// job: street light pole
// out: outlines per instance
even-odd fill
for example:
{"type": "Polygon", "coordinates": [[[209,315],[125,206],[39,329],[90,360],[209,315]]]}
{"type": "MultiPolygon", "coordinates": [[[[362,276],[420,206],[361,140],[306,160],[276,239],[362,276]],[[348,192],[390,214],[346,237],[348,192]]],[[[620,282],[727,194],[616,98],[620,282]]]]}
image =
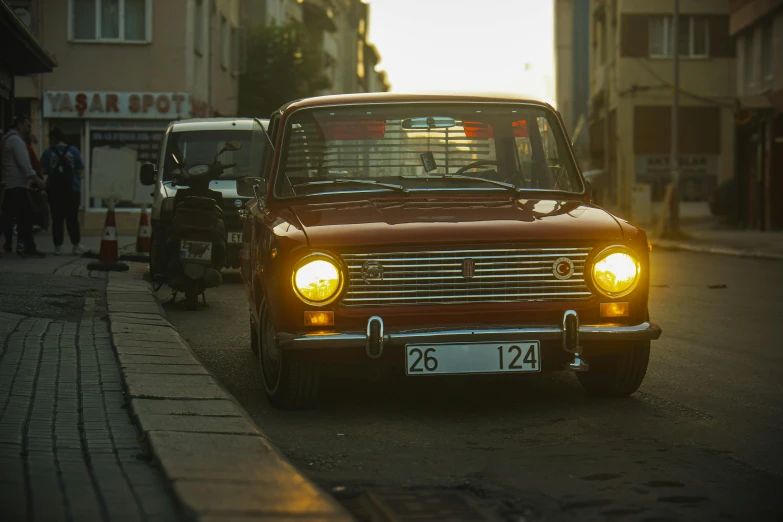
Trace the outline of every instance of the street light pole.
{"type": "Polygon", "coordinates": [[[680,184],[679,161],[679,89],[680,85],[679,70],[679,0],[673,0],[674,6],[672,21],[672,42],[673,80],[673,93],[671,119],[671,153],[670,157],[671,187],[669,235],[676,237],[680,234],[680,197],[679,190],[680,184]]]}

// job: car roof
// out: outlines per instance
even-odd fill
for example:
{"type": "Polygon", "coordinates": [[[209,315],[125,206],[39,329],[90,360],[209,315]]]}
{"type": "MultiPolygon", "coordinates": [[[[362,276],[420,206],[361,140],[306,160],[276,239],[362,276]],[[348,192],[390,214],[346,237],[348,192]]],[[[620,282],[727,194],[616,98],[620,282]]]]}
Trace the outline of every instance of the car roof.
{"type": "MultiPolygon", "coordinates": [[[[170,125],[172,132],[195,131],[232,129],[245,130],[252,130],[254,118],[195,118],[173,121],[170,125]]],[[[258,119],[264,128],[268,129],[269,119],[258,119]]]]}
{"type": "Polygon", "coordinates": [[[285,112],[303,108],[309,108],[339,105],[357,105],[375,103],[458,102],[497,103],[523,103],[539,105],[554,109],[551,104],[543,100],[508,93],[494,94],[487,93],[479,94],[472,93],[468,94],[456,93],[430,94],[375,93],[358,93],[354,94],[331,95],[312,97],[293,101],[284,105],[280,110],[285,112]]]}

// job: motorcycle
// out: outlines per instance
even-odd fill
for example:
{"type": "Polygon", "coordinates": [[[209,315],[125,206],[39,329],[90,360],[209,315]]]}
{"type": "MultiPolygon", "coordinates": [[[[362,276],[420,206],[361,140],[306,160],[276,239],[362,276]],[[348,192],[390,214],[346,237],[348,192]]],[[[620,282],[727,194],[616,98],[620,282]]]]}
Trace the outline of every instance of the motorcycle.
{"type": "Polygon", "coordinates": [[[236,164],[221,164],[218,159],[222,153],[237,151],[242,147],[239,141],[229,141],[217,155],[212,163],[188,165],[171,155],[177,169],[173,176],[173,184],[187,187],[179,188],[174,199],[174,208],[170,226],[170,233],[164,249],[165,282],[174,292],[174,300],[178,292],[184,293],[187,310],[198,309],[198,295],[206,305],[205,289],[219,286],[223,282],[220,270],[224,266],[227,248],[227,233],[222,208],[222,193],[209,188],[210,182],[220,177],[226,169],[233,168],[236,164]]]}

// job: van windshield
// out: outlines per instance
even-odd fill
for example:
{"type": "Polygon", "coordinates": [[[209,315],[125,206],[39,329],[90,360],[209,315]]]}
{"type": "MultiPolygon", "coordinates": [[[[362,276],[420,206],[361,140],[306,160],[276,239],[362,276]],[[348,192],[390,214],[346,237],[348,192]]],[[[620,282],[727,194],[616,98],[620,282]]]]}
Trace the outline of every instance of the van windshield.
{"type": "Polygon", "coordinates": [[[227,168],[220,179],[237,179],[252,175],[260,169],[260,160],[265,145],[265,141],[256,137],[256,132],[249,130],[186,130],[172,132],[168,139],[164,164],[163,175],[163,181],[172,181],[174,172],[179,169],[172,159],[172,154],[176,156],[180,163],[184,162],[188,166],[212,163],[228,141],[234,140],[242,143],[241,149],[235,151],[225,151],[217,158],[220,163],[226,165],[235,163],[237,167],[227,168]]]}

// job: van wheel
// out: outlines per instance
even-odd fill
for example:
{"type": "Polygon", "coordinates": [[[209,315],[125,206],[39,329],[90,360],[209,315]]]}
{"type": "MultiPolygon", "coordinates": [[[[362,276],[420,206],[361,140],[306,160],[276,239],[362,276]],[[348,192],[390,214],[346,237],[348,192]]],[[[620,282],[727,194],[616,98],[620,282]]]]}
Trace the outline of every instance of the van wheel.
{"type": "Polygon", "coordinates": [[[185,305],[186,309],[190,311],[194,311],[198,309],[198,301],[199,293],[194,289],[190,289],[185,291],[185,305]]]}
{"type": "Polygon", "coordinates": [[[164,259],[164,246],[158,238],[158,234],[153,230],[150,241],[149,269],[151,282],[161,282],[165,276],[165,272],[163,267],[164,259]]]}
{"type": "Polygon", "coordinates": [[[275,340],[275,331],[265,303],[261,304],[260,319],[257,329],[258,353],[262,378],[267,398],[273,407],[281,409],[302,409],[311,407],[317,398],[321,379],[320,368],[297,354],[278,349],[275,340]]]}
{"type": "Polygon", "coordinates": [[[589,371],[576,373],[578,379],[587,392],[593,395],[608,397],[625,397],[629,396],[638,390],[645,376],[648,367],[650,350],[650,341],[629,342],[622,350],[615,354],[588,358],[589,371]]]}

